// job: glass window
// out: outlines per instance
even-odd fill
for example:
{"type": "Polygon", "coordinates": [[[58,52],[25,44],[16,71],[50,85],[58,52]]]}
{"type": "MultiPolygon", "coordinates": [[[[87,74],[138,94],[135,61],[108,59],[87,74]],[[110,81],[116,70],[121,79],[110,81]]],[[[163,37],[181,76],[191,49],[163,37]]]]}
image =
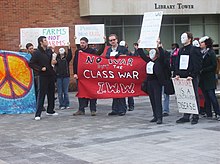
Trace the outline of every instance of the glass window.
{"type": "Polygon", "coordinates": [[[160,32],[160,38],[164,48],[168,50],[171,49],[171,45],[173,42],[173,26],[162,26],[160,32]]]}
{"type": "Polygon", "coordinates": [[[205,23],[208,24],[213,23],[214,24],[219,23],[219,17],[214,15],[208,15],[206,16],[205,17],[205,23]]]}
{"type": "Polygon", "coordinates": [[[104,22],[104,18],[102,17],[91,17],[90,19],[90,23],[93,24],[103,24],[104,22]]]}
{"type": "Polygon", "coordinates": [[[163,16],[162,20],[162,24],[173,24],[173,17],[169,16],[163,16]]]}
{"type": "Polygon", "coordinates": [[[219,44],[219,25],[205,25],[205,35],[209,36],[213,39],[214,43],[215,44],[219,44]]]}
{"type": "Polygon", "coordinates": [[[114,17],[106,17],[105,22],[106,25],[122,25],[122,17],[116,16],[114,17]]]}
{"type": "Polygon", "coordinates": [[[196,24],[203,24],[203,16],[190,16],[190,24],[193,24],[191,25],[196,24]]]}
{"type": "Polygon", "coordinates": [[[189,24],[189,17],[175,17],[175,24],[189,24]]]}
{"type": "Polygon", "coordinates": [[[141,26],[139,27],[125,27],[125,31],[124,29],[125,35],[125,40],[128,45],[129,49],[129,50],[133,51],[133,43],[137,42],[140,36],[141,26]]]}
{"type": "Polygon", "coordinates": [[[124,17],[124,24],[127,25],[141,25],[142,21],[141,17],[139,16],[128,16],[124,17]]]}
{"type": "Polygon", "coordinates": [[[203,35],[204,28],[203,30],[203,25],[192,25],[190,28],[190,32],[192,32],[194,38],[199,38],[203,36],[204,34],[203,35]]]}

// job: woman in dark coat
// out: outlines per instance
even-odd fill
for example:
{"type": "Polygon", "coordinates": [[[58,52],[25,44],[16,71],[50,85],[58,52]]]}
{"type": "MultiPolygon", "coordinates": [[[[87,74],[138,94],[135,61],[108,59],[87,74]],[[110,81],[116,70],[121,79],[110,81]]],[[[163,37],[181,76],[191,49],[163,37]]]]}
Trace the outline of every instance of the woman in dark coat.
{"type": "Polygon", "coordinates": [[[70,45],[68,47],[68,53],[66,53],[64,48],[60,48],[56,60],[57,60],[56,69],[57,83],[57,87],[59,103],[59,108],[63,110],[63,109],[68,108],[70,108],[70,105],[68,91],[70,79],[70,75],[69,64],[72,58],[72,53],[70,45]]]}
{"type": "Polygon", "coordinates": [[[201,72],[200,77],[200,81],[199,85],[202,90],[205,100],[205,111],[207,115],[207,117],[212,117],[212,111],[211,106],[212,104],[213,108],[218,120],[220,120],[220,111],[218,102],[215,94],[216,84],[216,78],[215,74],[217,66],[217,62],[216,55],[213,49],[213,42],[211,38],[207,36],[204,36],[199,40],[200,44],[201,51],[203,55],[202,69],[201,72]]]}

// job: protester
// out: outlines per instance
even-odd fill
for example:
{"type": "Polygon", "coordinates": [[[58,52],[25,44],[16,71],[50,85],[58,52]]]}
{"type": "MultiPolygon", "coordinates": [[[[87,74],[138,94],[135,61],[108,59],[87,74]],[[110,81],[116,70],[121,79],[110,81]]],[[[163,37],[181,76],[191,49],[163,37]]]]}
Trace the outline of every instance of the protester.
{"type": "MultiPolygon", "coordinates": [[[[171,50],[172,49],[170,53],[168,51],[164,50],[162,50],[164,54],[165,57],[164,57],[163,68],[165,72],[165,77],[166,75],[165,79],[171,79],[173,72],[175,68],[175,64],[177,56],[178,56],[179,46],[177,43],[173,43],[171,46],[171,50]]],[[[163,115],[164,117],[169,116],[170,108],[169,109],[170,98],[169,94],[167,94],[166,95],[165,90],[163,86],[163,115]]],[[[162,56],[161,54],[161,50],[160,53],[161,57],[162,56]]],[[[160,48],[159,49],[160,51],[160,48]]]]}
{"type": "MultiPolygon", "coordinates": [[[[134,109],[134,98],[132,97],[128,97],[127,103],[128,103],[128,111],[133,111],[134,109]]],[[[134,55],[128,50],[128,46],[126,42],[125,41],[121,41],[119,44],[119,45],[124,47],[127,48],[128,52],[127,55],[132,56],[134,55]]],[[[127,109],[127,104],[126,106],[127,109]]]]}
{"type": "MultiPolygon", "coordinates": [[[[106,56],[107,59],[109,59],[111,55],[112,56],[116,58],[119,58],[120,55],[128,55],[128,49],[126,47],[118,45],[118,39],[116,34],[111,34],[108,39],[111,46],[107,49],[106,56]]],[[[125,98],[113,98],[112,107],[112,112],[108,113],[109,116],[115,115],[124,116],[126,113],[126,102],[125,98]]]]}
{"type": "Polygon", "coordinates": [[[147,72],[147,76],[145,81],[147,86],[147,92],[149,95],[150,100],[153,112],[153,119],[149,122],[155,122],[158,124],[162,124],[163,115],[162,114],[162,86],[163,86],[165,81],[164,72],[162,67],[161,62],[159,58],[159,50],[157,49],[151,49],[149,52],[149,58],[147,57],[142,49],[138,49],[138,52],[142,59],[147,62],[147,69],[146,67],[147,72]]]}
{"type": "Polygon", "coordinates": [[[41,118],[41,113],[43,108],[45,97],[47,93],[48,101],[47,111],[46,115],[53,116],[58,115],[59,114],[54,111],[55,102],[54,104],[55,81],[55,72],[51,64],[56,64],[57,62],[56,60],[52,60],[52,55],[53,53],[51,49],[48,49],[48,42],[45,36],[40,36],[38,39],[38,48],[33,54],[29,64],[31,68],[38,71],[39,73],[39,91],[37,101],[37,110],[35,114],[35,120],[40,120],[41,118]]]}
{"type": "MultiPolygon", "coordinates": [[[[39,79],[39,75],[38,71],[37,71],[33,69],[34,78],[34,82],[35,92],[36,99],[37,101],[38,89],[39,91],[38,85],[39,79]]],[[[34,47],[32,43],[27,43],[26,46],[27,53],[31,54],[31,56],[32,56],[35,50],[34,51],[34,47]]],[[[20,50],[18,51],[22,52],[21,47],[22,47],[21,43],[19,46],[20,50]]]]}
{"type": "Polygon", "coordinates": [[[217,66],[217,62],[216,55],[213,49],[213,41],[210,37],[206,36],[204,36],[199,40],[200,44],[201,51],[203,56],[202,68],[200,72],[200,78],[199,85],[201,89],[205,99],[205,112],[208,118],[212,118],[213,114],[212,115],[212,110],[211,106],[213,106],[214,111],[217,118],[217,120],[219,120],[220,122],[220,113],[219,104],[215,94],[216,84],[216,79],[215,74],[217,66]]]}
{"type": "Polygon", "coordinates": [[[68,53],[66,53],[64,48],[60,48],[56,59],[57,61],[56,68],[57,86],[58,95],[59,103],[59,107],[61,110],[67,108],[67,109],[70,108],[70,105],[68,91],[70,79],[70,75],[69,64],[72,58],[72,51],[69,43],[68,46],[68,53]]]}
{"type": "Polygon", "coordinates": [[[170,65],[172,73],[172,75],[175,69],[175,65],[179,50],[179,45],[177,43],[173,43],[171,46],[171,52],[170,63],[171,67],[170,65]]]}
{"type": "MultiPolygon", "coordinates": [[[[103,52],[105,47],[104,43],[98,52],[97,50],[96,50],[92,48],[89,48],[88,43],[88,39],[86,37],[82,37],[80,40],[80,48],[75,51],[75,54],[73,64],[74,79],[76,79],[78,84],[78,62],[79,52],[83,52],[96,55],[101,55],[103,52]]],[[[78,97],[79,106],[79,110],[73,114],[74,116],[81,115],[85,115],[85,107],[89,106],[88,105],[89,102],[90,104],[91,117],[92,116],[96,116],[96,107],[97,99],[79,98],[78,97]]],[[[80,93],[80,90],[79,91],[80,93]]]]}
{"type": "Polygon", "coordinates": [[[138,56],[139,55],[138,52],[138,43],[133,43],[134,51],[132,56],[138,56]]]}
{"type": "MultiPolygon", "coordinates": [[[[192,33],[188,32],[186,32],[181,35],[181,42],[183,45],[182,49],[181,47],[180,49],[176,60],[177,60],[175,67],[174,75],[177,80],[180,78],[185,78],[188,80],[192,81],[196,99],[198,110],[199,108],[199,103],[198,90],[199,74],[201,69],[202,63],[202,55],[200,51],[198,51],[198,49],[192,45],[193,37],[192,33]]],[[[190,122],[190,114],[186,113],[184,113],[183,117],[182,117],[175,122],[177,123],[181,123],[190,122]]],[[[197,114],[193,114],[191,124],[197,124],[199,119],[199,115],[197,114]]]]}

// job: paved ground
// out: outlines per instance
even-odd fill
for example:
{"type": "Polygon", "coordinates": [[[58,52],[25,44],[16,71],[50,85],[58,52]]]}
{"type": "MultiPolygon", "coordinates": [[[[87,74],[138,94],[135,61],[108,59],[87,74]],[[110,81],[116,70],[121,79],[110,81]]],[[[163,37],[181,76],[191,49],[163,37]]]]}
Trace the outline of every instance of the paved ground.
{"type": "Polygon", "coordinates": [[[148,121],[152,118],[152,113],[148,97],[141,97],[135,98],[135,110],[127,113],[125,116],[106,116],[111,108],[111,100],[98,100],[98,113],[96,117],[91,117],[88,109],[85,116],[72,116],[72,113],[76,111],[78,106],[77,100],[74,96],[74,93],[70,93],[71,97],[71,105],[72,109],[64,110],[57,110],[60,116],[47,116],[43,113],[41,121],[34,121],[34,114],[11,115],[0,115],[0,164],[86,164],[90,163],[95,164],[180,164],[206,164],[211,163],[216,164],[220,163],[220,122],[203,118],[199,119],[199,124],[195,125],[188,123],[178,125],[174,122],[181,114],[178,113],[176,103],[174,97],[171,98],[171,115],[165,118],[163,125],[157,125],[148,121]]]}

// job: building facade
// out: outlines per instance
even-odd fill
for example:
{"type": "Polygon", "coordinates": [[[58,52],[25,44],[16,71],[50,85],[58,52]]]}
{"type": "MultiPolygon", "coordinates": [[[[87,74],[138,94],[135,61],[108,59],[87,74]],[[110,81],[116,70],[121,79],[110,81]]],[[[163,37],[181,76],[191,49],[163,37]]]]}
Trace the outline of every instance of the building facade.
{"type": "MultiPolygon", "coordinates": [[[[129,44],[129,49],[133,49],[132,44],[138,40],[140,33],[142,22],[144,12],[163,11],[162,28],[161,26],[160,37],[165,48],[169,50],[172,43],[176,42],[180,44],[180,35],[186,31],[191,31],[196,39],[202,36],[207,35],[212,37],[215,45],[216,53],[219,54],[220,34],[220,0],[212,0],[208,1],[204,0],[153,0],[105,0],[107,1],[99,0],[48,0],[44,1],[26,0],[2,0],[0,3],[0,50],[7,50],[18,51],[20,42],[20,28],[54,27],[69,27],[70,31],[70,40],[73,52],[76,48],[74,38],[75,25],[79,24],[100,23],[105,25],[106,36],[112,33],[116,33],[119,37],[119,40],[124,40],[129,44]]],[[[72,76],[72,68],[70,68],[72,76]]]]}
{"type": "Polygon", "coordinates": [[[164,15],[162,21],[162,25],[160,33],[160,37],[162,41],[165,48],[168,49],[170,48],[172,43],[176,42],[180,44],[180,36],[183,32],[187,31],[191,31],[195,38],[199,38],[205,35],[207,35],[213,38],[216,49],[218,49],[220,40],[220,1],[216,0],[212,0],[208,1],[204,0],[156,0],[123,0],[119,1],[113,0],[104,1],[98,0],[80,0],[80,17],[89,17],[91,23],[104,23],[106,28],[106,35],[112,33],[116,33],[119,37],[120,40],[126,40],[130,47],[131,45],[138,40],[140,33],[142,21],[143,16],[144,12],[148,12],[163,11],[164,15]]]}

